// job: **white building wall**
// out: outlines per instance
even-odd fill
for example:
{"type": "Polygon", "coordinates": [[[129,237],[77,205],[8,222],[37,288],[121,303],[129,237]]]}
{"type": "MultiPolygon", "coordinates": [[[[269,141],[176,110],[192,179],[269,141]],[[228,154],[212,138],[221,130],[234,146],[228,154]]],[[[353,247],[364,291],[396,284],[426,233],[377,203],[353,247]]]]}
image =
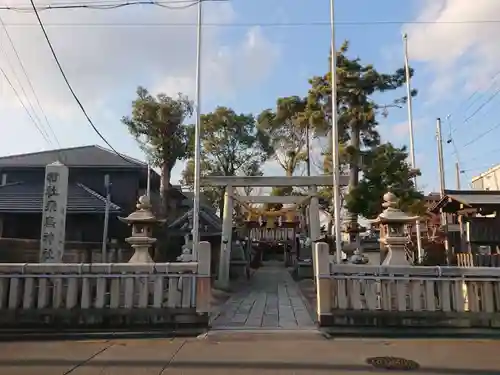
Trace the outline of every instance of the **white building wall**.
{"type": "Polygon", "coordinates": [[[500,190],[500,165],[499,165],[492,168],[478,176],[473,178],[471,182],[472,189],[477,190],[500,190]]]}

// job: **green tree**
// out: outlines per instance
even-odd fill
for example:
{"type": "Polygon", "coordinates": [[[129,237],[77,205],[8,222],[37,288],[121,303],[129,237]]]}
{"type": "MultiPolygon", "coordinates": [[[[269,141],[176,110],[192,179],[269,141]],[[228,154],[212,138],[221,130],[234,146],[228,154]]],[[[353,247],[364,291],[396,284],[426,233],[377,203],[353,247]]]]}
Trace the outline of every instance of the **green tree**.
{"type": "MultiPolygon", "coordinates": [[[[318,191],[319,195],[319,203],[321,208],[330,214],[332,218],[334,214],[333,197],[333,187],[331,186],[320,187],[318,191]]],[[[324,174],[329,175],[333,174],[332,145],[331,141],[327,149],[322,152],[323,161],[321,168],[324,174]]],[[[348,169],[346,148],[345,144],[341,144],[339,148],[339,157],[341,174],[344,174],[348,169]]],[[[346,189],[341,187],[341,206],[343,206],[346,189]]],[[[331,220],[327,229],[327,233],[330,233],[333,226],[333,220],[331,220]]]]}
{"type": "Polygon", "coordinates": [[[268,150],[270,154],[285,171],[286,176],[293,176],[299,166],[306,161],[308,153],[306,148],[309,123],[309,119],[306,112],[307,106],[307,99],[296,96],[280,98],[277,101],[275,110],[269,109],[263,111],[257,118],[258,128],[266,137],[268,150]]]}
{"type": "MultiPolygon", "coordinates": [[[[349,192],[354,191],[359,183],[359,174],[362,164],[360,156],[365,150],[380,144],[380,138],[377,128],[379,115],[387,116],[389,108],[398,107],[406,102],[407,97],[399,97],[386,104],[381,104],[375,101],[374,96],[396,90],[405,83],[404,69],[399,69],[393,73],[388,74],[379,72],[370,64],[365,64],[358,58],[351,58],[347,56],[349,45],[346,41],[337,53],[337,98],[339,137],[342,144],[349,144],[346,148],[347,160],[349,167],[349,192]]],[[[331,71],[323,76],[313,77],[310,81],[311,86],[308,98],[308,112],[317,135],[325,135],[331,128],[331,111],[332,107],[331,96],[331,71]]],[[[357,217],[354,212],[350,214],[350,226],[357,227],[357,217]]]]}
{"type": "MultiPolygon", "coordinates": [[[[201,172],[202,176],[240,176],[263,175],[259,167],[269,157],[264,149],[266,144],[264,135],[258,132],[254,117],[249,114],[237,114],[234,110],[224,107],[217,107],[215,111],[201,116],[201,123],[202,159],[201,172]]],[[[212,203],[222,214],[224,204],[223,200],[224,188],[216,187],[204,187],[203,192],[212,203]]],[[[189,187],[193,187],[194,162],[189,160],[182,176],[182,182],[189,187]]]]}
{"type": "Polygon", "coordinates": [[[421,174],[418,170],[416,171],[411,168],[407,161],[408,154],[405,147],[399,148],[394,147],[391,143],[385,143],[374,148],[371,152],[366,155],[364,164],[362,168],[363,177],[355,188],[349,192],[346,198],[346,205],[350,212],[369,218],[374,218],[382,211],[383,195],[390,189],[398,197],[401,210],[411,213],[421,215],[425,212],[425,206],[422,194],[416,190],[413,181],[413,176],[421,174]]]}
{"type": "Polygon", "coordinates": [[[187,97],[180,94],[174,98],[161,93],[155,96],[151,95],[144,87],[137,87],[136,98],[132,103],[132,114],[122,118],[122,122],[127,126],[129,131],[135,138],[142,149],[147,155],[152,165],[161,169],[161,183],[160,192],[162,199],[162,214],[167,218],[169,211],[169,195],[171,172],[177,161],[184,159],[189,156],[189,128],[184,125],[184,121],[193,114],[193,104],[187,97]]]}

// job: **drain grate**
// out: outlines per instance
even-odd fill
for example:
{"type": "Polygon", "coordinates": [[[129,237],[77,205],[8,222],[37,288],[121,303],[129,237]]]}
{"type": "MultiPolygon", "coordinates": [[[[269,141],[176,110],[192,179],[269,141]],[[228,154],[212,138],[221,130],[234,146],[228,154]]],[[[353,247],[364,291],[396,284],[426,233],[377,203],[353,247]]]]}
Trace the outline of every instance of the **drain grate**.
{"type": "Polygon", "coordinates": [[[366,363],[372,366],[377,369],[395,370],[406,371],[410,371],[419,369],[420,365],[415,361],[403,358],[386,356],[384,357],[372,357],[366,359],[366,363]]]}

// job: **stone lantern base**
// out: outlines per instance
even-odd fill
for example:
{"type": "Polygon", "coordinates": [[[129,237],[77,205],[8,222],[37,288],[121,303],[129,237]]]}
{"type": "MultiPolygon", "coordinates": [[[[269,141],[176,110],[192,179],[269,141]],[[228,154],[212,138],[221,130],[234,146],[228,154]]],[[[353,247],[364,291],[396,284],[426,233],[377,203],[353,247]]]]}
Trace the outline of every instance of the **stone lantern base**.
{"type": "Polygon", "coordinates": [[[152,244],[156,242],[156,238],[141,237],[135,238],[137,237],[131,237],[126,239],[126,243],[127,241],[135,251],[128,263],[154,263],[154,262],[150,255],[149,251],[152,245],[152,244]]]}

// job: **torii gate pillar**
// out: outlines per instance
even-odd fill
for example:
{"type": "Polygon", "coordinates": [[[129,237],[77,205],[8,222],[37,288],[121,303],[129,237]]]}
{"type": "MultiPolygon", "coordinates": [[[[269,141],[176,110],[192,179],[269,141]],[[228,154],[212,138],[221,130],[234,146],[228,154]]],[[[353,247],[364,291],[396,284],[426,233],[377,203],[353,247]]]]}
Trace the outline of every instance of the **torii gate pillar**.
{"type": "Polygon", "coordinates": [[[219,265],[217,275],[217,287],[224,290],[229,289],[229,274],[231,253],[233,221],[233,211],[234,207],[233,196],[234,190],[232,186],[228,184],[224,196],[224,208],[222,213],[223,219],[219,261],[219,265]]]}
{"type": "MultiPolygon", "coordinates": [[[[321,229],[319,213],[319,202],[317,194],[317,186],[312,185],[309,189],[309,194],[311,195],[309,207],[309,236],[312,243],[312,248],[314,249],[314,243],[320,239],[321,233],[321,229]]],[[[312,256],[313,266],[313,271],[316,271],[317,261],[315,258],[315,254],[314,250],[312,256]]]]}

